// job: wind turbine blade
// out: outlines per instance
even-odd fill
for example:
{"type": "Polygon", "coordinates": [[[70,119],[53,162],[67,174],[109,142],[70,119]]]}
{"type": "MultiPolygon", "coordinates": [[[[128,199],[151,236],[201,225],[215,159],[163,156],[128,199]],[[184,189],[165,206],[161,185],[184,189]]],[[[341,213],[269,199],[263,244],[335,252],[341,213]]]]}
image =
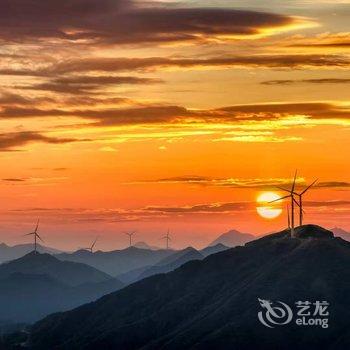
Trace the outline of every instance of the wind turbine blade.
{"type": "Polygon", "coordinates": [[[38,218],[35,230],[35,232],[37,232],[39,225],[40,218],[39,220],[38,218]]]}
{"type": "Polygon", "coordinates": [[[267,203],[271,203],[279,201],[287,198],[291,197],[291,195],[286,195],[288,196],[281,197],[277,199],[267,202],[267,203]]]}
{"type": "Polygon", "coordinates": [[[26,234],[22,235],[25,236],[34,235],[36,233],[34,232],[26,234]]]}
{"type": "Polygon", "coordinates": [[[308,187],[301,192],[300,195],[302,195],[310,189],[318,180],[317,178],[315,181],[311,183],[308,187]]]}
{"type": "Polygon", "coordinates": [[[293,198],[293,202],[296,204],[297,204],[298,207],[300,207],[300,204],[296,201],[294,197],[291,198],[293,198]]]}
{"type": "Polygon", "coordinates": [[[96,237],[96,238],[91,247],[91,249],[93,249],[99,237],[96,237]]]}
{"type": "Polygon", "coordinates": [[[292,193],[291,192],[291,191],[287,189],[277,186],[275,187],[277,188],[286,192],[292,193]]]}
{"type": "Polygon", "coordinates": [[[292,187],[291,191],[289,192],[294,192],[296,179],[297,174],[297,170],[296,169],[294,176],[292,187]]]}
{"type": "Polygon", "coordinates": [[[43,239],[36,233],[37,238],[39,238],[41,242],[45,243],[44,242],[43,239]]]}

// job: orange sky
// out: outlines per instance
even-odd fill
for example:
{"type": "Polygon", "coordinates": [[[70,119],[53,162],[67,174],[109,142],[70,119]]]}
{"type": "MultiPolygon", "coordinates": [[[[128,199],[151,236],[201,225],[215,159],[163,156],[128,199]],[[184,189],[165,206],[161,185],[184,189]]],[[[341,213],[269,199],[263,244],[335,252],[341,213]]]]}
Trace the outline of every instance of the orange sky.
{"type": "Polygon", "coordinates": [[[5,1],[0,3],[0,166],[0,240],[11,244],[27,242],[22,234],[31,230],[37,218],[41,218],[41,233],[47,245],[68,249],[84,246],[99,234],[101,250],[127,246],[127,238],[122,231],[137,229],[137,240],[157,245],[164,244],[159,239],[168,228],[173,232],[173,247],[191,245],[202,247],[221,233],[232,228],[258,235],[286,227],[286,212],[272,220],[264,219],[256,213],[256,199],[261,192],[275,190],[276,185],[289,185],[295,169],[299,169],[298,184],[300,188],[318,177],[318,184],[305,199],[306,221],[330,227],[338,226],[350,230],[349,168],[346,156],[350,147],[349,55],[350,35],[346,28],[350,6],[349,1],[288,1],[288,4],[274,1],[237,1],[235,8],[230,1],[206,2],[188,1],[179,3],[130,1],[88,0],[83,5],[77,0],[53,1],[46,5],[39,1],[32,9],[17,0],[5,1]]]}

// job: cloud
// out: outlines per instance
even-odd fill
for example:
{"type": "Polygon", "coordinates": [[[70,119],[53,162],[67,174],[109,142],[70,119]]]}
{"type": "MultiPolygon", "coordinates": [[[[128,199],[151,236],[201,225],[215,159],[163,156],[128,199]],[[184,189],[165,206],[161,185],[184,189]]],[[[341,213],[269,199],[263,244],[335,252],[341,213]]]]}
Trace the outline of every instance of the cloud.
{"type": "Polygon", "coordinates": [[[339,33],[323,33],[313,37],[299,37],[294,38],[293,43],[287,45],[290,47],[308,48],[331,49],[346,49],[350,47],[350,32],[341,32],[339,33]]]}
{"type": "Polygon", "coordinates": [[[119,72],[136,70],[139,71],[145,71],[168,68],[196,69],[201,68],[211,68],[252,67],[256,68],[260,67],[267,68],[285,68],[328,67],[333,67],[347,68],[350,64],[350,60],[347,56],[339,55],[317,54],[299,54],[289,55],[285,54],[281,55],[275,54],[256,54],[254,55],[220,56],[205,58],[175,58],[163,57],[129,58],[126,57],[118,58],[95,57],[78,59],[73,59],[60,62],[32,72],[33,75],[46,76],[60,74],[90,72],[119,72]]]}
{"type": "Polygon", "coordinates": [[[0,134],[0,152],[13,151],[17,151],[16,147],[21,147],[33,142],[40,142],[52,144],[62,144],[83,141],[89,141],[86,139],[62,138],[51,137],[43,135],[37,132],[27,131],[18,132],[6,133],[0,134]]]}
{"type": "Polygon", "coordinates": [[[235,211],[242,211],[247,210],[252,208],[253,202],[233,202],[231,203],[224,203],[204,204],[191,206],[177,207],[164,207],[150,206],[144,209],[148,210],[146,211],[157,212],[178,214],[205,213],[225,213],[235,211]]]}
{"type": "Polygon", "coordinates": [[[262,85],[285,85],[302,84],[306,83],[307,84],[346,84],[350,83],[350,78],[320,78],[318,79],[310,79],[290,80],[270,80],[261,82],[262,85]]]}
{"type": "Polygon", "coordinates": [[[49,91],[57,93],[79,95],[95,93],[99,92],[99,90],[103,89],[107,86],[130,85],[140,85],[161,83],[162,81],[158,79],[136,77],[130,76],[73,76],[69,77],[56,78],[46,82],[23,86],[16,86],[17,89],[30,90],[49,91]]]}
{"type": "Polygon", "coordinates": [[[348,206],[350,205],[350,201],[344,200],[336,200],[330,201],[325,200],[327,201],[305,201],[305,206],[310,207],[315,207],[319,208],[326,207],[331,207],[348,206]]]}
{"type": "Polygon", "coordinates": [[[22,42],[41,39],[46,40],[53,39],[71,42],[75,42],[107,44],[129,44],[203,41],[231,37],[251,36],[259,34],[268,34],[272,28],[276,30],[298,24],[301,20],[288,16],[271,13],[210,7],[206,8],[173,7],[165,6],[160,3],[148,3],[148,7],[145,3],[129,0],[53,0],[48,3],[38,0],[29,1],[15,0],[2,0],[0,4],[0,38],[6,41],[22,42]]]}
{"type": "MultiPolygon", "coordinates": [[[[5,107],[0,110],[0,119],[28,118],[45,117],[76,117],[92,121],[90,126],[115,126],[149,124],[167,124],[186,123],[190,125],[197,123],[217,124],[218,123],[235,124],[251,122],[274,121],[278,121],[291,116],[300,115],[310,119],[350,119],[350,108],[346,105],[338,105],[334,103],[318,102],[307,102],[305,103],[280,103],[237,105],[229,106],[216,109],[201,110],[199,109],[193,110],[181,106],[171,105],[148,105],[117,108],[83,109],[85,108],[67,110],[58,108],[50,109],[18,107],[5,107]]],[[[270,131],[259,131],[258,134],[250,130],[250,134],[228,133],[228,138],[245,136],[254,137],[265,137],[269,136],[273,138],[270,131]]]]}
{"type": "MultiPolygon", "coordinates": [[[[340,68],[349,68],[350,64],[350,60],[348,56],[339,54],[335,55],[329,54],[259,54],[230,56],[226,54],[218,56],[201,58],[201,57],[188,58],[180,57],[147,57],[143,58],[129,57],[121,57],[117,58],[109,57],[95,57],[61,60],[60,62],[47,64],[36,68],[23,69],[13,68],[0,68],[0,75],[28,76],[45,77],[55,77],[59,75],[89,73],[95,72],[104,73],[113,73],[134,71],[141,72],[147,72],[162,69],[192,69],[215,68],[219,69],[234,68],[258,68],[281,69],[290,68],[294,69],[319,68],[329,69],[340,68]]],[[[143,81],[146,83],[152,83],[152,81],[143,81]]],[[[45,85],[40,86],[44,89],[45,85]]]]}
{"type": "Polygon", "coordinates": [[[27,180],[23,178],[5,178],[3,179],[2,180],[2,181],[9,182],[24,182],[27,180]]]}
{"type": "Polygon", "coordinates": [[[14,105],[21,106],[31,106],[35,104],[47,103],[48,102],[53,102],[54,100],[50,98],[46,97],[40,97],[32,98],[21,96],[20,94],[16,94],[8,91],[2,90],[4,91],[0,91],[0,106],[10,106],[14,105]]]}
{"type": "MultiPolygon", "coordinates": [[[[192,175],[189,176],[178,176],[166,178],[162,178],[153,180],[144,180],[132,182],[129,184],[145,184],[149,183],[168,184],[182,184],[206,186],[222,187],[254,189],[263,189],[261,190],[276,189],[279,187],[290,188],[292,184],[292,178],[256,178],[250,179],[228,178],[220,178],[192,175]]],[[[350,187],[350,182],[340,181],[322,181],[316,183],[312,188],[345,188],[350,187]]],[[[303,178],[296,178],[297,189],[301,189],[310,184],[303,178]]]]}

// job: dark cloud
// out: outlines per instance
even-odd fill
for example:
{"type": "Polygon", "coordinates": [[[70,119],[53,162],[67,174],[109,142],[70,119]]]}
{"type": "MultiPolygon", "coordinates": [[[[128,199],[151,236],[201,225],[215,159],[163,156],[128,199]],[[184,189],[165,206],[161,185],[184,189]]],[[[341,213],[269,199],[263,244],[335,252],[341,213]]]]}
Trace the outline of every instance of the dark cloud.
{"type": "Polygon", "coordinates": [[[48,75],[74,73],[89,72],[115,72],[135,70],[144,71],[170,67],[185,68],[218,67],[235,67],[239,66],[246,67],[288,68],[319,67],[349,67],[350,61],[346,56],[338,55],[328,55],[308,54],[288,55],[260,55],[238,56],[229,57],[227,56],[222,56],[207,58],[177,58],[159,57],[137,58],[103,58],[105,57],[67,60],[44,68],[33,73],[33,75],[48,75]]]}
{"type": "Polygon", "coordinates": [[[227,212],[247,210],[252,208],[255,203],[249,202],[235,202],[231,203],[224,203],[204,204],[192,206],[176,207],[164,207],[148,206],[145,210],[153,212],[170,213],[176,214],[189,213],[223,213],[227,212]]]}
{"type": "Polygon", "coordinates": [[[310,207],[329,207],[348,206],[350,205],[350,201],[342,200],[334,200],[332,201],[305,201],[305,206],[310,207]]]}
{"type": "Polygon", "coordinates": [[[318,182],[320,183],[316,184],[316,187],[327,188],[350,187],[350,182],[338,181],[329,181],[327,182],[318,182]]]}
{"type": "Polygon", "coordinates": [[[6,91],[0,91],[0,106],[10,106],[14,105],[25,106],[29,106],[40,103],[49,102],[53,102],[53,99],[51,99],[46,97],[42,97],[30,98],[22,96],[18,94],[13,93],[6,91]]]}
{"type": "Polygon", "coordinates": [[[287,103],[265,104],[237,105],[217,109],[207,110],[191,110],[184,107],[171,105],[149,105],[137,107],[109,108],[95,110],[86,108],[67,110],[57,108],[53,109],[49,109],[17,107],[5,107],[0,110],[0,118],[4,119],[46,117],[76,117],[91,120],[91,125],[96,126],[130,125],[160,123],[175,123],[184,122],[193,123],[197,122],[214,123],[237,123],[251,121],[277,120],[292,115],[304,115],[312,119],[350,119],[350,109],[345,106],[338,105],[330,103],[311,103],[287,103]]]}
{"type": "Polygon", "coordinates": [[[27,179],[19,178],[6,178],[2,179],[2,181],[9,182],[25,182],[26,180],[27,179]]]}
{"type": "Polygon", "coordinates": [[[291,80],[270,80],[261,82],[261,84],[266,85],[285,85],[300,84],[304,83],[311,84],[346,84],[350,83],[350,78],[322,78],[318,79],[311,79],[291,80]]]}
{"type": "Polygon", "coordinates": [[[60,138],[46,136],[36,132],[26,131],[21,132],[17,132],[7,133],[0,134],[0,152],[9,151],[15,151],[17,147],[21,147],[33,142],[40,142],[52,144],[61,144],[82,141],[89,141],[86,139],[60,138]]]}
{"type": "MultiPolygon", "coordinates": [[[[44,67],[33,69],[29,68],[28,70],[12,68],[0,69],[0,75],[30,76],[43,77],[56,77],[61,75],[97,72],[102,73],[111,73],[135,71],[140,72],[146,72],[166,68],[192,69],[211,68],[223,68],[242,67],[259,68],[282,69],[289,68],[298,69],[323,67],[326,68],[349,68],[350,64],[350,59],[345,55],[317,54],[300,54],[292,55],[284,54],[282,55],[260,54],[258,55],[244,55],[231,56],[225,55],[213,57],[199,58],[201,57],[188,58],[152,57],[140,58],[122,57],[118,58],[96,57],[88,58],[70,59],[64,60],[58,63],[49,64],[44,67]]],[[[56,81],[45,83],[50,85],[37,85],[37,88],[45,90],[45,86],[50,90],[56,81]]],[[[146,83],[152,83],[152,81],[143,81],[146,83]]],[[[59,89],[60,84],[57,84],[59,89]]]]}
{"type": "Polygon", "coordinates": [[[93,43],[112,44],[128,44],[153,42],[204,41],[209,38],[215,38],[225,35],[252,35],[257,34],[268,28],[281,27],[289,25],[297,21],[292,17],[270,13],[265,13],[253,11],[237,10],[229,8],[183,8],[164,6],[160,3],[147,6],[142,2],[127,0],[54,0],[47,2],[39,0],[1,0],[0,5],[0,38],[7,41],[16,41],[20,42],[38,39],[60,39],[70,41],[82,40],[93,43]]]}
{"type": "MultiPolygon", "coordinates": [[[[279,187],[290,188],[292,184],[291,179],[285,178],[255,179],[220,178],[190,175],[191,176],[179,176],[150,180],[133,182],[133,184],[142,183],[147,183],[172,184],[176,183],[183,184],[192,184],[204,186],[226,187],[235,188],[264,189],[276,189],[279,187]]],[[[345,188],[350,187],[350,183],[343,181],[322,181],[316,183],[312,188],[345,188]]],[[[297,189],[302,189],[308,184],[301,179],[297,179],[297,189]]]]}
{"type": "Polygon", "coordinates": [[[54,171],[64,171],[68,170],[68,168],[62,167],[58,167],[56,168],[51,169],[54,171]]]}
{"type": "Polygon", "coordinates": [[[67,94],[80,95],[95,93],[107,86],[128,85],[140,85],[160,83],[163,81],[157,79],[136,77],[130,76],[74,76],[70,77],[55,78],[47,82],[25,86],[17,86],[18,89],[31,90],[48,91],[67,94]]]}

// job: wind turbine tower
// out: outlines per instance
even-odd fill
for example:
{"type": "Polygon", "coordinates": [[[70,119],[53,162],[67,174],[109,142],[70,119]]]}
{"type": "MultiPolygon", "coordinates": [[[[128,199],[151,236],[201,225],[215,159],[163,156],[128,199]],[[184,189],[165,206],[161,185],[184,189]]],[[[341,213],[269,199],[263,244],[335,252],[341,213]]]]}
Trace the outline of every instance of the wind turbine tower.
{"type": "Polygon", "coordinates": [[[293,193],[299,197],[299,225],[301,226],[303,223],[304,210],[303,209],[303,200],[302,196],[319,180],[317,179],[313,182],[301,192],[299,193],[295,193],[295,192],[293,193]]]}
{"type": "Polygon", "coordinates": [[[296,170],[294,177],[292,185],[291,190],[287,190],[283,188],[278,187],[278,188],[283,190],[289,192],[289,194],[285,196],[279,198],[268,203],[276,202],[285,199],[290,198],[291,202],[290,216],[289,213],[289,206],[288,209],[288,225],[290,228],[291,233],[291,237],[295,238],[295,229],[294,231],[295,226],[294,209],[296,203],[299,207],[299,204],[294,197],[296,194],[294,191],[295,187],[297,172],[296,170]]]}
{"type": "Polygon", "coordinates": [[[41,237],[40,237],[38,233],[39,224],[39,220],[38,218],[37,223],[35,228],[36,229],[32,232],[24,235],[27,236],[33,235],[34,237],[34,251],[36,254],[37,250],[37,241],[38,239],[43,242],[44,242],[41,237]]]}
{"type": "Polygon", "coordinates": [[[168,230],[166,236],[165,236],[161,238],[166,240],[166,248],[168,251],[169,247],[169,241],[171,241],[171,239],[169,229],[168,230]]]}
{"type": "Polygon", "coordinates": [[[99,237],[97,236],[90,247],[86,249],[89,250],[92,254],[93,252],[93,250],[99,237]]]}
{"type": "Polygon", "coordinates": [[[137,232],[135,231],[131,231],[133,232],[124,232],[128,237],[129,235],[129,247],[133,246],[132,245],[132,239],[133,235],[137,232]]]}

